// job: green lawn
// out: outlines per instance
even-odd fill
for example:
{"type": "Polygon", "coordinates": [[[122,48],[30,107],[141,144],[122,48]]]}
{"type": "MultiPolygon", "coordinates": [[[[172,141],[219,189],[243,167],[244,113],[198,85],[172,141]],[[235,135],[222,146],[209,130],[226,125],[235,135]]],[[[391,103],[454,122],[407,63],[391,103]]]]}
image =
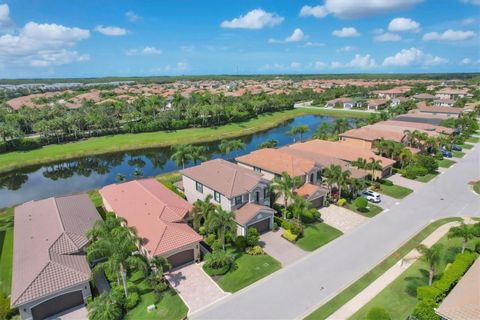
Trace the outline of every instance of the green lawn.
{"type": "Polygon", "coordinates": [[[381,184],[380,187],[380,191],[381,193],[386,195],[397,199],[402,199],[414,191],[411,189],[397,185],[389,186],[390,185],[381,184]]]}
{"type": "Polygon", "coordinates": [[[317,249],[338,237],[342,235],[342,232],[324,223],[317,223],[313,224],[306,224],[304,229],[304,233],[302,237],[296,242],[297,246],[306,251],[313,251],[317,249]]]}
{"type": "Polygon", "coordinates": [[[392,254],[359,279],[312,313],[305,319],[312,320],[321,320],[325,319],[354,297],[390,268],[409,252],[415,248],[430,234],[443,224],[454,221],[460,221],[460,218],[445,218],[431,223],[392,254]]]}
{"type": "Polygon", "coordinates": [[[455,162],[455,161],[448,159],[443,159],[441,160],[437,160],[437,162],[439,166],[440,167],[444,168],[448,168],[454,164],[455,162]]]}
{"type": "Polygon", "coordinates": [[[11,286],[12,267],[13,259],[13,208],[6,209],[0,210],[0,291],[8,295],[10,294],[11,286]]]}
{"type": "Polygon", "coordinates": [[[471,149],[475,146],[473,145],[468,143],[465,143],[460,145],[463,149],[471,149]]]}
{"type": "Polygon", "coordinates": [[[366,210],[361,210],[357,208],[353,202],[347,204],[347,208],[353,211],[366,217],[370,218],[375,216],[383,211],[383,208],[380,207],[370,202],[368,202],[368,206],[367,206],[366,210]]]}
{"type": "Polygon", "coordinates": [[[478,181],[474,183],[473,186],[473,190],[478,194],[480,194],[480,181],[478,181]]]}
{"type": "Polygon", "coordinates": [[[238,253],[237,251],[236,256],[235,265],[224,275],[217,278],[216,280],[219,286],[226,292],[235,292],[280,269],[282,264],[266,254],[253,256],[243,253],[238,253]]]}
{"type": "Polygon", "coordinates": [[[454,151],[453,153],[452,151],[452,156],[457,158],[461,158],[464,157],[465,153],[460,151],[454,151]]]}
{"type": "Polygon", "coordinates": [[[471,137],[465,140],[467,141],[465,142],[476,143],[480,142],[480,138],[478,137],[471,137]]]}
{"type": "MultiPolygon", "coordinates": [[[[364,320],[369,310],[374,307],[380,307],[386,310],[390,315],[392,319],[406,319],[413,311],[417,302],[416,295],[416,288],[423,285],[428,285],[428,265],[422,260],[418,260],[368,303],[352,316],[350,319],[357,320],[364,320]]],[[[437,270],[443,271],[446,265],[454,261],[456,254],[460,253],[462,240],[457,238],[451,239],[446,235],[439,241],[444,247],[441,261],[437,270]]],[[[470,242],[470,248],[473,249],[475,240],[470,242]]]]}
{"type": "Polygon", "coordinates": [[[430,181],[438,175],[439,173],[431,173],[424,176],[420,176],[413,180],[420,182],[426,183],[430,181]]]}
{"type": "Polygon", "coordinates": [[[195,143],[216,141],[221,139],[239,137],[272,128],[287,120],[303,115],[312,114],[345,117],[356,117],[364,118],[368,117],[368,113],[355,113],[335,112],[325,109],[308,108],[303,109],[295,109],[260,115],[256,118],[239,123],[233,123],[213,128],[191,128],[168,132],[164,131],[133,134],[122,134],[100,137],[96,137],[69,143],[50,145],[38,149],[27,151],[17,151],[0,154],[0,173],[28,166],[50,163],[56,161],[78,158],[83,156],[103,154],[121,151],[136,150],[144,148],[163,147],[184,143],[195,143]]]}

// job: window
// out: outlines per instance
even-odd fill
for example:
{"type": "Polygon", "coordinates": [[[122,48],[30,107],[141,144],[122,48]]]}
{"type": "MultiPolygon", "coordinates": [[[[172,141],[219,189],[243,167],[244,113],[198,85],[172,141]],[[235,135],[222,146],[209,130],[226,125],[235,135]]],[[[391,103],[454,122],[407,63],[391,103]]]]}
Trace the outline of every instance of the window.
{"type": "Polygon", "coordinates": [[[261,169],[257,167],[255,167],[253,168],[255,172],[261,172],[261,169]]]}
{"type": "Polygon", "coordinates": [[[202,184],[198,182],[196,182],[196,190],[201,193],[203,193],[203,184],[202,184]]]}
{"type": "Polygon", "coordinates": [[[221,201],[221,194],[219,192],[215,191],[214,192],[214,200],[218,203],[222,202],[221,201]]]}
{"type": "Polygon", "coordinates": [[[242,202],[242,196],[240,195],[241,196],[236,196],[234,200],[234,205],[237,206],[235,205],[240,205],[242,202]]]}
{"type": "Polygon", "coordinates": [[[317,176],[317,181],[320,181],[321,177],[321,171],[319,171],[321,170],[317,171],[316,178],[317,176]]]}
{"type": "Polygon", "coordinates": [[[260,194],[257,190],[255,193],[255,203],[259,203],[260,201],[260,194]]]}

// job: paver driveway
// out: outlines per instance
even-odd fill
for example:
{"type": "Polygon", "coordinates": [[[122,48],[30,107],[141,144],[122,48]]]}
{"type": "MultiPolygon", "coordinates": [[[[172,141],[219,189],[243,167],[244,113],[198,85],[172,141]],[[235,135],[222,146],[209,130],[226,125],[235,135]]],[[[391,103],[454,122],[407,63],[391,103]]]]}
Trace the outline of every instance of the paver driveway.
{"type": "Polygon", "coordinates": [[[345,233],[352,230],[361,224],[365,222],[368,218],[364,217],[363,216],[345,208],[334,205],[330,205],[330,206],[320,209],[321,219],[327,224],[345,233]]]}
{"type": "Polygon", "coordinates": [[[230,294],[225,292],[203,271],[202,267],[203,263],[194,263],[164,274],[166,278],[174,289],[178,292],[183,300],[187,305],[189,309],[189,314],[196,312],[230,294]]]}
{"type": "Polygon", "coordinates": [[[273,231],[265,233],[260,236],[260,244],[267,254],[280,261],[283,267],[293,263],[308,254],[294,244],[281,237],[284,231],[281,227],[278,231],[274,232],[273,231]]]}

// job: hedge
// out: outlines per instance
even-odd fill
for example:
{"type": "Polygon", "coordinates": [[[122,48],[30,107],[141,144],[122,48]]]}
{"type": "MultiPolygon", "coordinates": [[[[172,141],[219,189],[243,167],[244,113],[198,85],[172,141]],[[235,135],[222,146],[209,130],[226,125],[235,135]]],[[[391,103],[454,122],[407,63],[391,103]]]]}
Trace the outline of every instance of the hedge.
{"type": "Polygon", "coordinates": [[[290,230],[285,230],[285,231],[282,236],[286,239],[291,242],[295,242],[297,239],[298,235],[293,234],[290,230]]]}

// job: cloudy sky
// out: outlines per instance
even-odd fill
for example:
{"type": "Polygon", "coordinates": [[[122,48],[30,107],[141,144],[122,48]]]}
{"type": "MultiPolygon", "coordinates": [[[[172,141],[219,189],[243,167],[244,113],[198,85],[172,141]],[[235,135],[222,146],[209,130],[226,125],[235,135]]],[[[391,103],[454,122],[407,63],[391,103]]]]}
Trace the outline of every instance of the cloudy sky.
{"type": "Polygon", "coordinates": [[[463,72],[480,71],[480,0],[328,0],[306,1],[276,0],[261,1],[245,0],[240,1],[180,0],[147,1],[109,0],[100,1],[76,0],[63,1],[37,0],[0,0],[0,78],[172,75],[185,74],[272,74],[276,73],[429,72],[463,72]]]}

